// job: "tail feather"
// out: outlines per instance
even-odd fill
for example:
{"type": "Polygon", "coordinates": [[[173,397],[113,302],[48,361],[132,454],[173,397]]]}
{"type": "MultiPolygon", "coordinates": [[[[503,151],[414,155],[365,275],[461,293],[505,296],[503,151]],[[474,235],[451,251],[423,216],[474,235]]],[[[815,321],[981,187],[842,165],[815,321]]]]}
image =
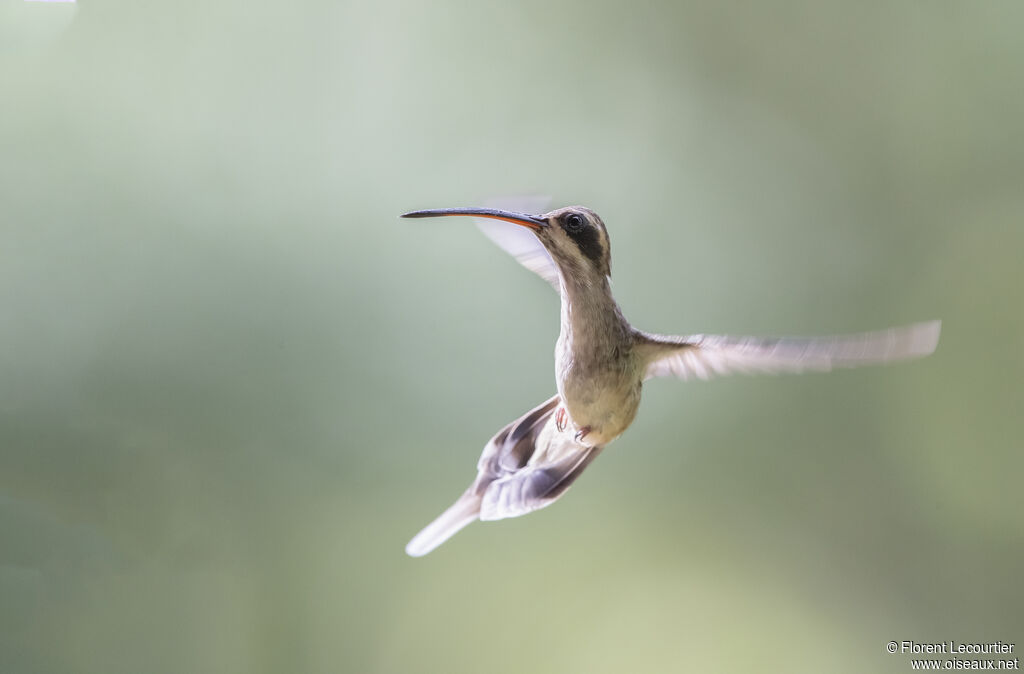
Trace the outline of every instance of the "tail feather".
{"type": "Polygon", "coordinates": [[[409,542],[405,549],[407,554],[414,557],[419,557],[427,554],[444,542],[464,527],[479,518],[481,503],[481,496],[468,490],[464,495],[421,531],[409,542]]]}

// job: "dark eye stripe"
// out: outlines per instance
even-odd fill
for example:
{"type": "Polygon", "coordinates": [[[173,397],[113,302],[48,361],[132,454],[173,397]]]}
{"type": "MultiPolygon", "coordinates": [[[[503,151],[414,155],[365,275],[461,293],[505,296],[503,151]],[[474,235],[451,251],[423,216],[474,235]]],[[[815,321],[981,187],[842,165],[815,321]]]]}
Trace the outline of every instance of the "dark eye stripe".
{"type": "Polygon", "coordinates": [[[596,227],[586,227],[579,231],[570,235],[584,256],[595,263],[599,263],[602,257],[603,253],[602,247],[600,241],[600,235],[596,227]]]}

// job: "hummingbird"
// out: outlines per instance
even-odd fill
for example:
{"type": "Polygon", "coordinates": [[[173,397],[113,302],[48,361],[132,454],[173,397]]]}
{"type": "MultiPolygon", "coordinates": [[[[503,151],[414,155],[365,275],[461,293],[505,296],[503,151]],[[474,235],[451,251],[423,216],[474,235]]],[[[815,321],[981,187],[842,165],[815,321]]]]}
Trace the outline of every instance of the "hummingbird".
{"type": "Polygon", "coordinates": [[[676,377],[685,381],[735,373],[793,373],[863,366],[931,355],[937,345],[941,322],[930,321],[877,331],[825,337],[744,337],[697,334],[685,336],[660,335],[637,330],[627,321],[612,294],[610,245],[606,226],[595,212],[583,206],[571,206],[536,215],[488,208],[453,208],[407,212],[401,218],[473,216],[487,235],[526,267],[550,283],[561,294],[560,331],[554,350],[556,394],[500,430],[485,446],[477,465],[477,476],[462,496],[409,542],[405,552],[414,558],[427,554],[474,520],[488,521],[521,516],[549,505],[561,497],[599,453],[630,426],[638,411],[644,381],[656,377],[676,377]]]}

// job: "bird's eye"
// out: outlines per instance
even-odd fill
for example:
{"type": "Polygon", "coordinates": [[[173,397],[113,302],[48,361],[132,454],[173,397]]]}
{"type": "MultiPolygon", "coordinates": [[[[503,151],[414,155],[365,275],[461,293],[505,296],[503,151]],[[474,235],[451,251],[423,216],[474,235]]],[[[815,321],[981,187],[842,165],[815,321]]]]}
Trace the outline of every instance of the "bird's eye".
{"type": "Polygon", "coordinates": [[[580,232],[583,228],[585,223],[584,218],[580,215],[576,213],[571,213],[565,217],[564,223],[566,231],[571,234],[580,232]]]}

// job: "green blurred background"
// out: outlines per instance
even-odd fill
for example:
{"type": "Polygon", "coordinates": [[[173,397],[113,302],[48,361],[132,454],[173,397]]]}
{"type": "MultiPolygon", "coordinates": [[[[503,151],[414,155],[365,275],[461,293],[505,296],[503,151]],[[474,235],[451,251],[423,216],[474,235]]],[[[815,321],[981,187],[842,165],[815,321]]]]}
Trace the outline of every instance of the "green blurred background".
{"type": "Polygon", "coordinates": [[[272,672],[909,672],[910,656],[885,654],[887,641],[1009,641],[1024,649],[1024,516],[1021,402],[1024,370],[1024,6],[1019,2],[526,3],[169,2],[87,1],[72,5],[0,0],[0,671],[5,673],[272,672]],[[595,208],[611,230],[616,294],[630,320],[649,331],[822,335],[942,317],[945,332],[933,358],[897,367],[798,377],[731,378],[705,383],[651,382],[638,420],[557,506],[526,518],[472,526],[424,560],[404,556],[405,542],[461,493],[490,434],[552,393],[558,300],[545,283],[523,270],[465,221],[398,221],[406,209],[476,205],[494,196],[536,193],[595,208]]]}

